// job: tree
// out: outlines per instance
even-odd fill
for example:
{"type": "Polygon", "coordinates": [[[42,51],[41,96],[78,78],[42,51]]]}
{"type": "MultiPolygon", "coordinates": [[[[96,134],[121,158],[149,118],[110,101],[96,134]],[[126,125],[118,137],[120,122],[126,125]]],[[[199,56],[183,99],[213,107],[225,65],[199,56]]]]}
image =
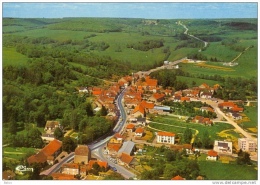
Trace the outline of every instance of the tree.
{"type": "Polygon", "coordinates": [[[204,148],[208,148],[210,144],[211,140],[210,142],[210,137],[208,132],[206,129],[202,134],[201,141],[202,145],[204,148]]]}
{"type": "Polygon", "coordinates": [[[191,129],[187,127],[184,131],[183,136],[183,140],[182,138],[183,143],[188,143],[188,145],[191,141],[192,137],[192,133],[191,129]]]}
{"type": "Polygon", "coordinates": [[[74,149],[77,147],[75,142],[68,136],[67,136],[65,137],[64,138],[62,143],[62,147],[63,151],[67,151],[66,152],[70,153],[76,150],[74,149]]]}
{"type": "Polygon", "coordinates": [[[62,141],[62,140],[64,136],[63,132],[58,126],[54,131],[54,135],[55,139],[57,139],[61,141],[62,141]]]}
{"type": "Polygon", "coordinates": [[[107,110],[103,105],[101,109],[99,112],[100,116],[106,116],[107,114],[107,110]]]}
{"type": "Polygon", "coordinates": [[[16,134],[17,130],[17,125],[15,121],[13,120],[12,120],[9,125],[9,132],[12,134],[16,134]]]}
{"type": "Polygon", "coordinates": [[[36,128],[31,128],[28,132],[24,138],[24,143],[28,145],[30,147],[38,148],[42,148],[43,144],[44,144],[42,139],[41,136],[42,135],[40,131],[36,128]]]}
{"type": "Polygon", "coordinates": [[[251,163],[250,154],[247,152],[243,152],[241,149],[238,154],[237,163],[237,164],[241,165],[245,164],[249,165],[253,163],[251,163]]]}

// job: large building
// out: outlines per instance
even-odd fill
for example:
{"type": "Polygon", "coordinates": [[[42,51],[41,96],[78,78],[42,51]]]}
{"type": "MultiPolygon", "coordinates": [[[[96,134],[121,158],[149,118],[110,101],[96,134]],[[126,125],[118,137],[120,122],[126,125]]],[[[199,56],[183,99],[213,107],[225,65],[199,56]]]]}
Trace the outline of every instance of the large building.
{"type": "Polygon", "coordinates": [[[91,154],[89,149],[88,146],[84,145],[78,145],[78,146],[75,150],[75,154],[74,163],[81,164],[81,163],[88,164],[89,161],[91,157],[91,154]]]}
{"type": "Polygon", "coordinates": [[[53,164],[55,158],[61,153],[62,147],[62,142],[58,140],[55,139],[52,141],[36,154],[33,155],[28,158],[27,161],[29,164],[36,163],[43,163],[48,162],[50,165],[53,164]],[[50,159],[51,157],[51,161],[50,159]]]}
{"type": "Polygon", "coordinates": [[[219,153],[232,154],[232,142],[225,141],[221,141],[215,140],[214,144],[214,148],[213,150],[219,153]]]}
{"type": "Polygon", "coordinates": [[[175,143],[175,134],[170,132],[157,132],[157,143],[173,144],[175,143]]]}
{"type": "Polygon", "coordinates": [[[241,151],[255,152],[256,150],[256,142],[248,138],[239,138],[238,141],[238,145],[239,149],[243,150],[241,151]]]}

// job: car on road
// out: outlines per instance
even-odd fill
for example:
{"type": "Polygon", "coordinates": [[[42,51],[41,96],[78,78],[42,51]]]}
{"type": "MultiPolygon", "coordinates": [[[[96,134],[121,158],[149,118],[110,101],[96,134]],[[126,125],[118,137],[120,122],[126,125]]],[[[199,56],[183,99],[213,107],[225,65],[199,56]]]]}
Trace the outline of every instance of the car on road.
{"type": "Polygon", "coordinates": [[[118,170],[114,167],[111,167],[111,169],[115,172],[118,170]]]}

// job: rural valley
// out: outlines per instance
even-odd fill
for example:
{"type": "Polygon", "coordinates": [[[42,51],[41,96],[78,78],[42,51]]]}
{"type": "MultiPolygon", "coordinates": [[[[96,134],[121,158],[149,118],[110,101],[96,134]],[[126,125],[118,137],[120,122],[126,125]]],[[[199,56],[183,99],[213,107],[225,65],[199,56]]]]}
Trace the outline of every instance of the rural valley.
{"type": "Polygon", "coordinates": [[[2,22],[2,69],[3,73],[2,84],[3,88],[2,105],[3,109],[2,138],[3,180],[9,180],[258,180],[258,99],[257,95],[258,55],[258,19],[156,19],[122,18],[13,18],[3,17],[2,22]]]}

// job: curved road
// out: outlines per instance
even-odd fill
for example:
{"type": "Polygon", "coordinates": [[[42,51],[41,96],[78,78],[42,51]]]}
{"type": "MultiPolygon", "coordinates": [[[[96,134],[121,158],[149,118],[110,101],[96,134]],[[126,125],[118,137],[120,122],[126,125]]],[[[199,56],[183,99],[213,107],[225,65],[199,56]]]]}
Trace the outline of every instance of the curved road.
{"type": "MultiPolygon", "coordinates": [[[[89,145],[89,147],[91,150],[91,155],[96,158],[101,160],[104,161],[108,162],[109,166],[114,167],[116,168],[118,173],[119,173],[127,179],[132,178],[134,178],[136,175],[130,171],[123,167],[108,160],[103,153],[103,149],[106,145],[106,144],[113,135],[111,136],[109,136],[103,140],[102,140],[95,144],[89,145]]],[[[116,104],[119,109],[120,113],[120,118],[114,129],[113,128],[114,133],[120,133],[124,125],[125,125],[127,116],[124,108],[122,102],[123,96],[126,89],[121,92],[116,101],[116,104]]]]}

